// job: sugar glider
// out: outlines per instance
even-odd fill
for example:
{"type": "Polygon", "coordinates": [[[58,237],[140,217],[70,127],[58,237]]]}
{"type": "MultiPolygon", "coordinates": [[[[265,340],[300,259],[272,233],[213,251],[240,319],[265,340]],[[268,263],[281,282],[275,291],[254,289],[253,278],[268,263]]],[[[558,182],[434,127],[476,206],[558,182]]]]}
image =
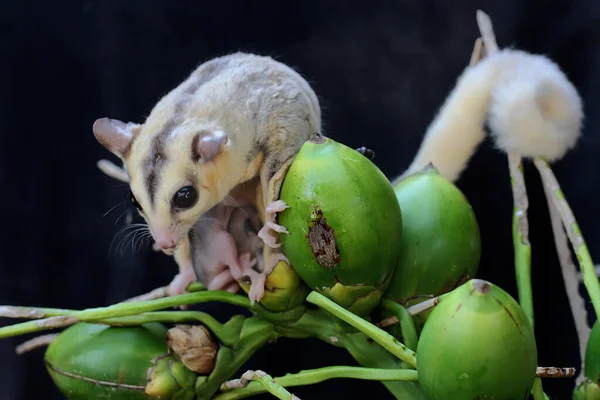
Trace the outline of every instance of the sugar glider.
{"type": "Polygon", "coordinates": [[[203,224],[203,216],[192,228],[190,238],[190,253],[196,274],[201,282],[206,282],[209,290],[219,287],[232,292],[236,292],[240,289],[238,282],[234,277],[235,269],[247,270],[254,269],[260,271],[264,270],[263,250],[264,242],[258,235],[261,225],[256,208],[250,205],[242,206],[228,206],[223,203],[220,203],[204,215],[216,216],[218,218],[203,224]]]}
{"type": "Polygon", "coordinates": [[[515,152],[525,157],[545,157],[551,161],[559,159],[577,143],[583,121],[582,101],[576,89],[556,63],[545,56],[514,49],[502,49],[489,55],[476,64],[465,69],[427,130],[422,143],[413,161],[406,171],[391,182],[394,184],[431,163],[445,178],[455,181],[466,167],[472,155],[485,137],[486,122],[498,148],[506,152],[515,152]]]}
{"type": "MultiPolygon", "coordinates": [[[[190,273],[206,286],[208,290],[222,289],[234,293],[240,288],[237,280],[233,278],[233,272],[251,268],[260,271],[264,271],[264,260],[263,256],[264,242],[258,235],[262,225],[256,208],[243,200],[239,195],[242,190],[236,188],[231,192],[243,202],[238,202],[231,194],[228,199],[218,204],[200,217],[193,226],[189,233],[189,246],[184,253],[179,248],[175,253],[175,259],[178,265],[183,265],[187,262],[191,262],[193,268],[190,273]]],[[[100,160],[97,164],[98,168],[107,175],[120,181],[128,183],[129,179],[125,170],[106,160],[100,160]]],[[[179,281],[186,282],[187,277],[179,275],[173,280],[172,285],[178,285],[179,281]]],[[[154,243],[153,248],[158,251],[162,250],[154,243]]]]}
{"type": "Polygon", "coordinates": [[[278,197],[282,181],[292,160],[312,133],[321,131],[321,113],[318,98],[306,80],[292,68],[269,57],[239,52],[212,59],[201,64],[180,84],[159,100],[143,123],[126,123],[116,119],[100,118],[94,122],[92,130],[97,141],[122,160],[129,182],[132,200],[145,220],[158,247],[168,254],[173,253],[181,270],[170,286],[170,294],[181,293],[195,278],[189,251],[189,231],[203,215],[230,197],[232,191],[243,183],[257,182],[244,192],[246,201],[257,208],[263,226],[257,235],[264,241],[264,270],[258,271],[251,267],[231,270],[234,279],[250,278],[251,284],[249,296],[252,302],[261,300],[264,293],[264,280],[278,261],[287,259],[280,250],[275,238],[277,233],[287,233],[286,228],[275,223],[275,215],[287,207],[278,197]]]}

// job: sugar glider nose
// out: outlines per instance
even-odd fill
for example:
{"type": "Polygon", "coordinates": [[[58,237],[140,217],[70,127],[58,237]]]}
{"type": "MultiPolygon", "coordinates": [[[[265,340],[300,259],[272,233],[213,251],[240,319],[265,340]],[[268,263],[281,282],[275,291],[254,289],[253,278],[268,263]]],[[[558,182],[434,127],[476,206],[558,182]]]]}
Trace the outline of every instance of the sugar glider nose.
{"type": "Polygon", "coordinates": [[[157,242],[158,246],[163,250],[168,250],[175,249],[177,245],[177,243],[176,242],[172,240],[162,239],[157,242]]]}

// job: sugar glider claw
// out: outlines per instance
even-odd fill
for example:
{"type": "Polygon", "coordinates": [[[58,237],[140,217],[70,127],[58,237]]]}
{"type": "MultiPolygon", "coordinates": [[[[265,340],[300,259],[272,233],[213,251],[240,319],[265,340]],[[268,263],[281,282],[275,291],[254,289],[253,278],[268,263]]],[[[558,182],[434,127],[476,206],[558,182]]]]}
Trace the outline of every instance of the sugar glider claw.
{"type": "Polygon", "coordinates": [[[249,291],[248,296],[252,304],[261,300],[264,296],[264,294],[266,279],[273,270],[279,261],[284,261],[290,264],[288,258],[282,253],[276,253],[270,256],[269,260],[265,267],[265,269],[263,272],[259,273],[253,270],[249,271],[248,275],[251,280],[251,285],[249,291]]]}
{"type": "Polygon", "coordinates": [[[266,279],[266,275],[262,273],[256,273],[251,275],[251,279],[252,283],[248,295],[252,305],[257,302],[258,302],[264,297],[265,283],[266,279]]]}
{"type": "Polygon", "coordinates": [[[263,226],[258,233],[258,237],[263,240],[265,244],[273,248],[278,248],[282,245],[280,243],[276,243],[276,239],[268,233],[270,229],[276,232],[281,233],[289,234],[289,231],[284,226],[276,224],[275,219],[276,213],[283,211],[288,208],[289,208],[283,200],[278,200],[267,205],[265,218],[266,222],[263,226]]]}
{"type": "Polygon", "coordinates": [[[266,208],[266,213],[269,215],[273,215],[278,212],[281,212],[290,207],[282,200],[278,200],[269,204],[266,208]]]}
{"type": "Polygon", "coordinates": [[[192,283],[197,281],[197,278],[193,269],[185,269],[176,275],[169,285],[167,292],[168,296],[173,296],[183,294],[185,293],[187,287],[192,283]]]}

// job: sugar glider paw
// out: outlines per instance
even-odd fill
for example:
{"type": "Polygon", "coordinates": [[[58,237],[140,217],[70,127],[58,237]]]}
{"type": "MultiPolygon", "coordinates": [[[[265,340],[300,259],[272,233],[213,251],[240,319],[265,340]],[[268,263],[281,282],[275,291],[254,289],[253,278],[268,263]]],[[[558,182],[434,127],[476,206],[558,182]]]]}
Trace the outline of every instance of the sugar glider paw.
{"type": "Polygon", "coordinates": [[[277,200],[267,205],[266,210],[266,214],[274,216],[276,212],[281,212],[290,207],[282,200],[277,200]]]}
{"type": "Polygon", "coordinates": [[[273,253],[269,258],[269,259],[265,266],[265,271],[262,273],[266,276],[268,276],[273,270],[279,261],[285,261],[289,266],[290,262],[289,259],[282,253],[273,253]]]}
{"type": "Polygon", "coordinates": [[[230,269],[226,269],[221,272],[212,278],[206,285],[208,290],[225,290],[234,293],[239,290],[239,286],[232,275],[230,269]]]}
{"type": "Polygon", "coordinates": [[[271,203],[266,207],[266,214],[265,216],[266,222],[257,234],[260,239],[262,239],[265,244],[273,248],[278,248],[282,245],[280,243],[276,243],[276,238],[268,233],[270,229],[276,232],[281,233],[289,234],[289,231],[283,226],[275,223],[275,217],[277,212],[281,212],[290,207],[282,200],[278,200],[271,203]]]}
{"type": "Polygon", "coordinates": [[[170,296],[180,295],[185,293],[187,287],[192,283],[197,281],[197,278],[193,269],[185,269],[177,274],[170,284],[167,290],[167,294],[170,296]]]}
{"type": "Polygon", "coordinates": [[[257,302],[259,302],[264,296],[266,276],[264,273],[256,273],[255,271],[251,271],[254,273],[250,274],[251,284],[248,294],[250,300],[252,305],[257,302]]]}
{"type": "Polygon", "coordinates": [[[251,284],[248,296],[252,304],[261,300],[264,296],[265,287],[266,279],[273,270],[279,261],[284,261],[290,264],[288,258],[282,253],[275,253],[270,256],[268,261],[263,272],[259,273],[253,270],[249,271],[248,275],[251,280],[251,284]]]}

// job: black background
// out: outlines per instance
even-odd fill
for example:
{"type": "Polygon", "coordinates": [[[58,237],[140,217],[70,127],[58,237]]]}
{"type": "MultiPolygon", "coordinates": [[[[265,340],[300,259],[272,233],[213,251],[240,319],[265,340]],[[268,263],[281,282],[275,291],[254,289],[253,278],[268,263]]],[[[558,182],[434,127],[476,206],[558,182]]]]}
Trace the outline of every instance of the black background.
{"type": "MultiPolygon", "coordinates": [[[[173,260],[146,247],[133,251],[130,241],[123,253],[117,250],[115,236],[124,226],[124,218],[116,219],[129,208],[127,187],[103,175],[94,165],[99,158],[115,159],[93,138],[91,127],[94,119],[105,116],[141,123],[155,102],[204,60],[238,50],[268,54],[298,69],[313,85],[322,103],[325,134],[354,148],[365,144],[376,152],[375,162],[391,178],[408,166],[430,120],[468,61],[478,32],[474,12],[479,7],[491,16],[500,46],[511,46],[548,55],[558,62],[581,93],[585,103],[586,125],[579,147],[554,167],[594,257],[599,258],[600,225],[598,149],[600,54],[599,20],[600,4],[590,1],[470,1],[466,0],[316,1],[22,1],[0,1],[0,222],[0,304],[77,308],[104,306],[168,283],[177,269],[173,260]]],[[[529,192],[536,326],[540,366],[580,366],[576,338],[557,259],[543,193],[536,170],[529,163],[525,168],[529,192]]],[[[473,205],[481,227],[483,250],[479,277],[495,282],[516,297],[511,234],[512,203],[506,158],[485,141],[458,183],[473,205]]],[[[42,349],[17,357],[13,348],[29,336],[0,341],[0,399],[62,399],[44,369],[42,349]]],[[[348,355],[316,340],[282,340],[260,351],[247,366],[264,369],[274,376],[325,365],[354,364],[348,355]]],[[[312,387],[293,389],[301,399],[366,395],[389,398],[383,386],[375,382],[332,380],[312,387]]],[[[544,380],[545,391],[554,399],[569,399],[574,380],[544,380]]],[[[216,306],[204,307],[216,313],[216,306]]]]}

